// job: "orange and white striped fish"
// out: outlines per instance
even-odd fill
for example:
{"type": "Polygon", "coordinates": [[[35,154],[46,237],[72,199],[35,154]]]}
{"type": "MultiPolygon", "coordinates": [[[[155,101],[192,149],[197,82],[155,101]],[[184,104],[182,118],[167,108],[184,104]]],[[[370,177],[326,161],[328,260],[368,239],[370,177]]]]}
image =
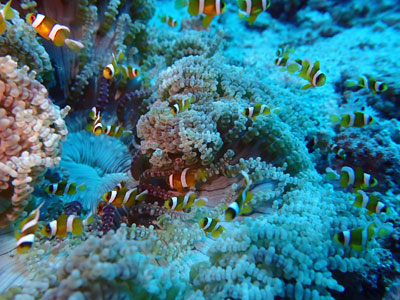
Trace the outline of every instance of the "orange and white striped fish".
{"type": "Polygon", "coordinates": [[[121,68],[122,76],[126,79],[133,79],[139,76],[139,71],[135,68],[129,65],[128,66],[122,65],[121,68]]]}
{"type": "Polygon", "coordinates": [[[161,22],[168,24],[169,26],[173,28],[177,26],[177,21],[171,17],[165,14],[164,14],[160,16],[159,16],[161,20],[161,22]]]}
{"type": "Polygon", "coordinates": [[[40,210],[44,203],[43,201],[38,207],[34,210],[19,224],[18,229],[15,236],[16,236],[17,242],[16,249],[18,254],[22,254],[29,250],[32,246],[35,238],[35,232],[38,226],[38,222],[40,217],[40,210]]]}
{"type": "Polygon", "coordinates": [[[84,48],[84,45],[80,42],[75,40],[69,39],[70,33],[70,29],[66,26],[58,24],[56,20],[39,13],[31,13],[26,16],[27,22],[44,38],[52,41],[57,46],[62,46],[65,44],[72,50],[77,52],[84,48]]]}

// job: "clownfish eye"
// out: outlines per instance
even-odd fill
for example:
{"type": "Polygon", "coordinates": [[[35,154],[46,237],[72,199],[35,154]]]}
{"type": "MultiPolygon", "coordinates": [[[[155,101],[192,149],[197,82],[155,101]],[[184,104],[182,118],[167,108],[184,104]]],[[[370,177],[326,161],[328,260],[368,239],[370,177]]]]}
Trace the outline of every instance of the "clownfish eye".
{"type": "Polygon", "coordinates": [[[31,21],[34,21],[35,20],[35,16],[33,15],[30,16],[31,21]]]}

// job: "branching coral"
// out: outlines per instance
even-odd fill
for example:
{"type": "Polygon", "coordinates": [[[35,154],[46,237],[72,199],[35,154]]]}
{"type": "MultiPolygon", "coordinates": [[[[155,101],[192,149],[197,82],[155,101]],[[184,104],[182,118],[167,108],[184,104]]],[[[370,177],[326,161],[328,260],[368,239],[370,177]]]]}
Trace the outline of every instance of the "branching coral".
{"type": "Polygon", "coordinates": [[[36,182],[42,171],[58,164],[60,160],[60,148],[61,142],[68,133],[63,118],[69,110],[59,110],[47,97],[47,89],[34,79],[34,72],[29,74],[27,66],[20,70],[10,56],[0,57],[0,130],[1,134],[0,163],[1,192],[10,202],[9,207],[0,214],[0,223],[1,227],[5,226],[16,219],[24,208],[36,182]]]}

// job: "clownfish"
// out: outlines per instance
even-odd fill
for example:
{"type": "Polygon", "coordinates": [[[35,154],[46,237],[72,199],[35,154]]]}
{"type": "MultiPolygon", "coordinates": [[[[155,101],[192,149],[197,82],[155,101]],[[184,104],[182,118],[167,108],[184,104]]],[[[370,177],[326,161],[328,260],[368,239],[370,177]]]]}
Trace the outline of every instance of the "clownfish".
{"type": "Polygon", "coordinates": [[[294,52],[295,50],[289,46],[287,45],[281,45],[276,52],[276,56],[279,57],[285,58],[289,58],[289,54],[294,52]]]}
{"type": "Polygon", "coordinates": [[[7,2],[0,11],[0,34],[4,33],[7,27],[7,22],[6,24],[5,20],[9,20],[13,18],[14,17],[14,13],[11,7],[11,4],[12,0],[11,0],[7,2]]]}
{"type": "Polygon", "coordinates": [[[160,16],[159,17],[162,23],[166,23],[167,24],[171,27],[173,28],[177,26],[177,21],[171,17],[165,14],[164,14],[160,16]]]}
{"type": "Polygon", "coordinates": [[[182,99],[177,103],[172,106],[171,111],[172,114],[175,115],[184,111],[190,108],[190,104],[194,103],[195,102],[195,98],[192,96],[189,98],[184,98],[182,99]]]}
{"type": "Polygon", "coordinates": [[[86,185],[84,183],[79,185],[78,187],[76,183],[70,183],[65,180],[61,181],[62,182],[52,184],[46,187],[45,190],[48,194],[58,195],[61,196],[66,194],[71,195],[73,195],[77,193],[77,191],[83,191],[86,189],[86,185]]]}
{"type": "Polygon", "coordinates": [[[69,39],[70,33],[70,29],[66,26],[58,24],[56,20],[39,13],[31,13],[26,16],[27,22],[44,38],[52,41],[57,46],[62,46],[65,44],[72,50],[77,52],[83,49],[84,45],[80,42],[75,40],[69,39]]]}
{"type": "Polygon", "coordinates": [[[209,26],[213,18],[217,15],[223,14],[226,10],[226,4],[224,0],[175,0],[175,8],[178,9],[188,6],[188,11],[190,15],[196,16],[202,14],[207,15],[203,18],[202,23],[205,28],[209,26]]]}
{"type": "Polygon", "coordinates": [[[302,66],[298,75],[304,79],[310,82],[310,83],[303,86],[302,89],[307,89],[311,87],[319,87],[324,85],[326,81],[326,75],[320,71],[320,63],[321,62],[317,61],[313,64],[310,60],[306,59],[302,60],[298,59],[295,61],[302,66]]]}
{"type": "Polygon", "coordinates": [[[367,214],[380,213],[389,213],[389,208],[383,203],[378,200],[378,196],[374,194],[367,195],[364,191],[360,190],[356,192],[356,198],[353,204],[355,206],[359,208],[365,208],[369,211],[368,212],[367,214]]]}
{"type": "Polygon", "coordinates": [[[117,207],[127,206],[129,207],[134,205],[138,202],[145,200],[146,197],[148,193],[147,189],[138,195],[138,190],[137,188],[129,189],[125,187],[121,187],[121,188],[117,190],[115,188],[113,191],[104,193],[103,196],[103,200],[107,202],[107,203],[117,207]]]}
{"type": "Polygon", "coordinates": [[[267,10],[270,6],[272,1],[268,0],[237,0],[237,4],[239,7],[239,19],[242,20],[247,20],[249,25],[252,25],[260,13],[267,10]]]}
{"type": "Polygon", "coordinates": [[[138,69],[131,67],[133,66],[127,65],[129,66],[121,66],[121,71],[123,78],[128,79],[133,79],[140,75],[139,74],[141,73],[139,72],[138,69]]]}
{"type": "Polygon", "coordinates": [[[330,147],[331,151],[332,151],[339,157],[343,159],[347,158],[346,157],[346,154],[344,150],[339,145],[335,144],[331,144],[330,147]]]}
{"type": "Polygon", "coordinates": [[[39,206],[28,215],[19,225],[15,235],[17,240],[16,249],[18,254],[22,254],[28,251],[32,247],[34,240],[35,236],[35,232],[38,226],[38,222],[40,217],[40,210],[44,203],[43,201],[39,206]]]}
{"type": "Polygon", "coordinates": [[[291,74],[292,74],[300,70],[301,66],[296,62],[292,60],[287,57],[279,57],[275,59],[275,65],[278,66],[282,67],[281,70],[282,71],[286,70],[285,69],[284,67],[286,67],[288,72],[291,74]]]}
{"type": "Polygon", "coordinates": [[[230,204],[228,208],[225,211],[225,221],[231,221],[237,216],[241,214],[251,213],[251,208],[248,204],[251,200],[253,196],[252,196],[251,192],[248,191],[250,186],[252,183],[247,173],[243,171],[241,171],[241,172],[245,179],[246,185],[244,189],[242,189],[237,198],[234,202],[230,204]]]}
{"type": "MultiPolygon", "coordinates": [[[[270,115],[271,113],[271,109],[267,106],[264,104],[258,103],[253,107],[249,107],[245,109],[242,113],[245,117],[252,118],[254,122],[255,120],[256,122],[256,117],[260,115],[270,115]]],[[[272,110],[275,114],[279,112],[279,109],[276,108],[272,110]]]]}
{"type": "Polygon", "coordinates": [[[374,236],[377,235],[382,237],[387,235],[391,233],[392,229],[389,227],[384,226],[377,228],[374,224],[370,224],[367,228],[359,228],[352,230],[348,230],[338,233],[334,234],[334,240],[339,244],[343,246],[349,246],[353,249],[357,251],[361,251],[374,236]]]}
{"type": "Polygon", "coordinates": [[[91,224],[94,219],[92,215],[89,215],[87,218],[83,219],[77,216],[73,215],[69,215],[61,214],[58,219],[50,222],[42,228],[41,233],[44,236],[57,236],[63,238],[68,236],[68,233],[72,233],[74,235],[79,235],[83,232],[83,228],[91,224]]]}
{"type": "Polygon", "coordinates": [[[357,167],[354,171],[352,167],[345,166],[341,168],[340,177],[336,172],[330,168],[326,168],[328,179],[332,180],[333,179],[340,179],[340,186],[344,188],[354,186],[356,190],[365,189],[370,187],[374,187],[378,184],[378,180],[374,177],[369,174],[364,172],[361,167],[357,167]]]}
{"type": "Polygon", "coordinates": [[[179,193],[183,191],[183,189],[190,188],[195,186],[197,182],[202,181],[204,181],[207,177],[207,176],[206,172],[202,169],[194,169],[186,168],[182,171],[178,171],[168,176],[168,181],[167,181],[169,185],[172,189],[176,189],[179,193]]]}
{"type": "Polygon", "coordinates": [[[206,236],[208,237],[208,234],[211,234],[212,237],[217,238],[226,230],[221,224],[217,224],[219,223],[219,219],[214,219],[210,218],[206,217],[208,218],[203,218],[199,220],[199,224],[200,226],[204,231],[206,236]]]}
{"type": "Polygon", "coordinates": [[[108,136],[118,138],[122,137],[124,134],[124,136],[128,136],[132,134],[132,132],[127,130],[126,129],[125,131],[123,126],[119,126],[114,124],[115,125],[108,125],[104,128],[103,133],[108,136]]]}
{"type": "Polygon", "coordinates": [[[119,52],[116,57],[113,52],[112,57],[112,62],[106,66],[103,70],[103,76],[107,79],[111,79],[115,77],[120,71],[119,63],[125,58],[125,56],[123,52],[119,52]]]}
{"type": "Polygon", "coordinates": [[[363,75],[359,77],[357,81],[351,80],[347,80],[345,84],[346,84],[347,87],[359,86],[357,87],[365,88],[371,91],[373,95],[386,91],[388,88],[387,84],[376,80],[373,78],[366,75],[363,75]]]}
{"type": "Polygon", "coordinates": [[[94,120],[93,121],[92,123],[87,125],[86,128],[87,131],[91,131],[94,135],[99,136],[103,131],[103,126],[101,122],[101,111],[99,110],[95,107],[94,106],[91,110],[91,111],[89,114],[90,119],[94,120]]]}
{"type": "Polygon", "coordinates": [[[374,118],[373,117],[362,112],[354,112],[356,113],[348,114],[342,114],[341,116],[333,115],[330,116],[330,121],[334,123],[338,123],[339,121],[341,126],[348,127],[362,127],[370,124],[374,122],[374,118]]]}
{"type": "Polygon", "coordinates": [[[180,211],[190,209],[194,204],[197,208],[203,206],[208,202],[208,198],[196,198],[196,194],[193,192],[188,192],[188,193],[184,195],[180,195],[177,197],[172,197],[165,201],[164,207],[170,210],[180,211]]]}

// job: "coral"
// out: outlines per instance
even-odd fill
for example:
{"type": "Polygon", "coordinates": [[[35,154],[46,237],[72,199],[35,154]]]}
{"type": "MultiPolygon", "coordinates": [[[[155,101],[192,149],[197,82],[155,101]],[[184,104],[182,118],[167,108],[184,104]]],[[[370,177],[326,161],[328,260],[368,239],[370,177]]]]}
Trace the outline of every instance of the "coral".
{"type": "Polygon", "coordinates": [[[99,34],[103,35],[107,33],[116,19],[116,17],[118,13],[118,8],[120,4],[120,0],[110,0],[108,4],[106,10],[104,14],[103,20],[99,29],[99,34]]]}
{"type": "Polygon", "coordinates": [[[127,173],[130,167],[131,158],[129,154],[128,149],[119,139],[112,138],[105,135],[95,136],[91,132],[83,131],[69,133],[67,140],[63,144],[63,151],[60,163],[60,168],[67,174],[69,174],[69,180],[78,183],[85,183],[87,187],[84,191],[72,196],[65,196],[65,201],[77,200],[81,202],[84,209],[95,212],[98,203],[104,193],[110,191],[119,183],[127,178],[127,173]]]}
{"type": "Polygon", "coordinates": [[[111,231],[102,238],[91,237],[72,251],[59,265],[49,262],[47,268],[33,281],[26,285],[18,292],[19,297],[28,296],[46,299],[61,299],[70,297],[87,298],[111,297],[148,299],[153,297],[159,299],[181,299],[187,286],[180,280],[179,275],[172,266],[166,268],[155,265],[145,253],[151,249],[155,242],[154,238],[143,239],[136,235],[135,230],[122,227],[116,232],[111,231]]]}
{"type": "Polygon", "coordinates": [[[10,203],[9,207],[1,213],[0,218],[1,227],[5,226],[14,221],[23,210],[36,183],[40,176],[41,172],[58,164],[60,160],[61,142],[68,133],[63,118],[69,109],[60,110],[47,97],[47,89],[34,79],[34,72],[28,73],[28,67],[18,68],[17,63],[12,60],[10,56],[0,57],[0,89],[1,149],[0,156],[1,182],[0,187],[2,194],[10,203]]]}
{"type": "Polygon", "coordinates": [[[393,193],[398,191],[399,181],[399,161],[400,155],[399,146],[399,140],[396,141],[396,132],[398,129],[398,122],[394,120],[390,121],[383,120],[364,128],[347,128],[339,132],[335,138],[335,142],[346,151],[348,160],[355,166],[364,168],[366,172],[372,174],[378,179],[379,183],[377,189],[382,192],[391,188],[393,193]]]}
{"type": "Polygon", "coordinates": [[[206,291],[208,299],[218,299],[227,297],[245,299],[273,299],[277,297],[295,299],[308,299],[316,297],[323,299],[332,299],[329,290],[343,291],[343,287],[333,278],[332,271],[338,268],[342,272],[355,272],[363,270],[368,255],[364,253],[359,257],[342,258],[336,251],[342,252],[342,248],[337,250],[328,232],[336,230],[336,225],[332,222],[336,217],[336,211],[337,203],[331,203],[323,199],[335,197],[331,192],[322,194],[320,189],[309,184],[283,195],[283,203],[279,209],[274,205],[272,210],[278,210],[268,215],[255,218],[246,218],[244,222],[229,231],[223,243],[214,243],[208,252],[210,262],[202,262],[191,268],[191,277],[193,285],[197,288],[206,291]]]}
{"type": "Polygon", "coordinates": [[[18,16],[15,16],[12,21],[13,25],[9,24],[5,33],[0,36],[0,56],[10,55],[21,67],[25,65],[29,66],[30,69],[36,71],[38,80],[41,81],[51,79],[52,71],[53,70],[48,53],[45,51],[44,47],[40,44],[36,38],[37,33],[31,26],[18,16]]]}

